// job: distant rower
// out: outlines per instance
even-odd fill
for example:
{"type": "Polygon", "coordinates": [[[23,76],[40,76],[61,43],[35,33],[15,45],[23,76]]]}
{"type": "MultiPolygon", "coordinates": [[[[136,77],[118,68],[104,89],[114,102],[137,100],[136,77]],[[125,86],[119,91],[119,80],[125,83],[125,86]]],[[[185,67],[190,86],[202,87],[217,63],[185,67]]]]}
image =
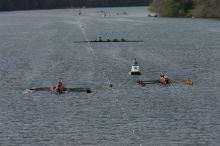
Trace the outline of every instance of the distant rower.
{"type": "Polygon", "coordinates": [[[57,93],[62,93],[64,88],[62,83],[63,82],[59,81],[58,82],[56,85],[55,89],[57,93]]]}

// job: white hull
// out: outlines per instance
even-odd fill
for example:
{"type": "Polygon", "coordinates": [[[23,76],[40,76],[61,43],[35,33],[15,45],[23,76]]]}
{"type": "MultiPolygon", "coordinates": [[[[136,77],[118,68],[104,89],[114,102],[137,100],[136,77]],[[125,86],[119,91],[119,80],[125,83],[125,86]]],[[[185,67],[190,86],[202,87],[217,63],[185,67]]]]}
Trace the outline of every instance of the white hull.
{"type": "Polygon", "coordinates": [[[134,65],[131,67],[131,71],[128,73],[131,75],[141,75],[140,69],[138,65],[134,65]]]}

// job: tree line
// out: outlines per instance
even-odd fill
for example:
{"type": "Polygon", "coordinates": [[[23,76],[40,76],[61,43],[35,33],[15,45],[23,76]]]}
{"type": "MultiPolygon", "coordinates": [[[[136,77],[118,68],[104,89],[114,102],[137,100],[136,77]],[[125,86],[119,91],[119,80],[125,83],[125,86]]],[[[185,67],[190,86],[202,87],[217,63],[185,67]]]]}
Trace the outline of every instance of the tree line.
{"type": "Polygon", "coordinates": [[[123,6],[144,6],[148,5],[151,0],[0,0],[0,11],[20,10],[40,9],[49,9],[64,8],[68,8],[73,7],[71,8],[84,7],[104,7],[123,6]]]}
{"type": "Polygon", "coordinates": [[[153,0],[149,8],[150,11],[157,13],[161,16],[168,17],[190,16],[197,17],[217,18],[220,18],[220,0],[153,0]]]}

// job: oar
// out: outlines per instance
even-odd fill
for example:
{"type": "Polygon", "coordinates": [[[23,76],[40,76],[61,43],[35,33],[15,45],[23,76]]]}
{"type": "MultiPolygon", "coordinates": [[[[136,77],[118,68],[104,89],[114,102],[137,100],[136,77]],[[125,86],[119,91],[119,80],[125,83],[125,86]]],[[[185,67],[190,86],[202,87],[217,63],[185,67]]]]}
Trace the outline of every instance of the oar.
{"type": "Polygon", "coordinates": [[[29,90],[38,91],[50,91],[50,87],[41,87],[37,88],[33,87],[34,88],[30,88],[29,90]]]}
{"type": "Polygon", "coordinates": [[[156,83],[160,83],[159,80],[149,80],[148,81],[144,81],[142,82],[149,84],[147,83],[151,84],[156,83]]]}
{"type": "Polygon", "coordinates": [[[171,80],[171,83],[182,83],[186,85],[192,86],[194,84],[193,80],[188,78],[189,79],[179,80],[175,80],[177,81],[171,80]]]}
{"type": "Polygon", "coordinates": [[[89,41],[74,41],[74,43],[87,43],[91,41],[89,41]]]}
{"type": "Polygon", "coordinates": [[[65,88],[66,91],[71,92],[82,92],[91,93],[92,92],[91,88],[65,88]]]}
{"type": "Polygon", "coordinates": [[[149,81],[142,80],[138,80],[135,82],[140,83],[151,84],[160,83],[159,80],[147,80],[149,81]]]}
{"type": "Polygon", "coordinates": [[[161,82],[158,81],[154,81],[156,82],[143,82],[146,84],[156,84],[161,82]]]}
{"type": "Polygon", "coordinates": [[[147,84],[154,84],[161,83],[157,80],[152,80],[148,81],[138,80],[135,82],[138,83],[140,85],[145,86],[147,84]]]}

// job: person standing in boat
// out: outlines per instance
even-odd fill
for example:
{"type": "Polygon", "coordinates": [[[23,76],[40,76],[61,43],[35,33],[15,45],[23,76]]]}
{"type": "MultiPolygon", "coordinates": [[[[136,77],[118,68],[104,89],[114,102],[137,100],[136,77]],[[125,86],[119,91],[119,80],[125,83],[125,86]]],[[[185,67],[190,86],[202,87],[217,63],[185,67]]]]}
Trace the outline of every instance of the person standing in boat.
{"type": "Polygon", "coordinates": [[[138,63],[136,58],[135,57],[133,65],[134,64],[136,66],[138,66],[138,63]]]}

